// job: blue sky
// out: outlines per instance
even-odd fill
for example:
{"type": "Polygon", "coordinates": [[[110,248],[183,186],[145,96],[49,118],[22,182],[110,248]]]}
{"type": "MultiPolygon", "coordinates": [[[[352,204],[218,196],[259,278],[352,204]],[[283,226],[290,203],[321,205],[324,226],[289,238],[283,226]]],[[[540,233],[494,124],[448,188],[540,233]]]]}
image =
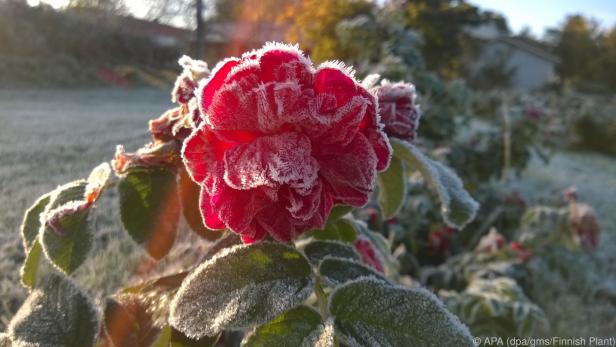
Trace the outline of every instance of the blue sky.
{"type": "Polygon", "coordinates": [[[609,28],[616,25],[616,0],[501,0],[468,0],[469,3],[476,5],[484,9],[489,9],[504,14],[507,18],[510,27],[515,33],[528,26],[535,35],[542,36],[546,28],[556,26],[562,22],[566,15],[570,14],[579,13],[593,18],[598,21],[603,28],[609,28]]]}

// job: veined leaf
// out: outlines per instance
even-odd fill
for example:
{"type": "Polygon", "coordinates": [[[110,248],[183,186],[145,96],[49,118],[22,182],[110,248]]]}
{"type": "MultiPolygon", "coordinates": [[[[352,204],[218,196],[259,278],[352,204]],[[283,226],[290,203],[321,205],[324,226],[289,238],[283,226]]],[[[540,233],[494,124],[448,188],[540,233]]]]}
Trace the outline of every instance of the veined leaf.
{"type": "Polygon", "coordinates": [[[442,164],[427,157],[415,147],[409,143],[392,139],[391,143],[394,150],[394,155],[399,158],[407,164],[409,169],[419,170],[425,178],[437,192],[441,203],[441,213],[446,224],[451,227],[458,228],[462,228],[467,224],[473,220],[479,207],[477,203],[464,188],[463,184],[459,177],[450,169],[442,164]]]}
{"type": "Polygon", "coordinates": [[[21,270],[21,278],[22,284],[28,288],[34,288],[36,284],[36,280],[39,267],[40,263],[40,259],[43,252],[40,244],[38,240],[35,240],[31,248],[27,251],[27,255],[21,270]]]}
{"type": "Polygon", "coordinates": [[[118,187],[119,191],[121,219],[125,228],[134,241],[143,246],[153,258],[160,259],[168,253],[175,240],[180,211],[180,207],[175,170],[161,167],[149,168],[136,167],[128,170],[119,182],[118,187]]]}
{"type": "Polygon", "coordinates": [[[8,333],[16,346],[52,346],[75,347],[86,347],[93,346],[98,332],[98,321],[95,309],[89,298],[65,277],[53,274],[45,278],[41,287],[32,291],[30,295],[9,324],[8,333]]]}
{"type": "Polygon", "coordinates": [[[383,282],[388,283],[387,279],[369,267],[349,259],[330,257],[323,259],[319,265],[319,273],[330,286],[334,287],[347,282],[363,277],[370,277],[383,282]]]}
{"type": "Polygon", "coordinates": [[[41,215],[45,210],[50,201],[52,193],[47,193],[39,198],[26,212],[21,227],[21,234],[24,247],[26,252],[30,250],[39,234],[39,231],[41,227],[41,215]]]}
{"type": "Polygon", "coordinates": [[[311,275],[311,267],[306,258],[296,250],[280,243],[263,242],[247,246],[239,245],[223,251],[201,265],[186,278],[171,305],[170,324],[191,338],[197,339],[207,336],[213,336],[225,329],[246,329],[267,322],[278,315],[299,305],[311,294],[314,286],[314,279],[311,275]]]}
{"type": "Polygon", "coordinates": [[[245,337],[242,343],[242,347],[285,347],[289,346],[308,347],[328,347],[333,346],[334,331],[331,321],[323,323],[319,314],[314,310],[305,306],[300,306],[280,315],[270,322],[258,327],[245,337]]]}
{"type": "Polygon", "coordinates": [[[324,241],[316,240],[307,244],[303,250],[304,253],[313,265],[318,265],[321,260],[327,256],[332,256],[350,259],[360,261],[361,257],[353,247],[342,242],[330,241],[324,241]]]}
{"type": "Polygon", "coordinates": [[[471,336],[466,327],[462,325],[456,317],[449,313],[439,299],[429,292],[423,289],[392,286],[370,278],[363,278],[341,285],[330,294],[329,310],[335,318],[335,326],[336,336],[345,344],[352,347],[359,346],[391,346],[440,347],[444,346],[471,347],[475,346],[471,336]]]}
{"type": "Polygon", "coordinates": [[[378,196],[378,201],[383,213],[384,219],[389,219],[396,215],[404,203],[406,195],[406,181],[404,164],[402,163],[400,159],[394,156],[391,159],[389,168],[377,176],[378,196]]]}

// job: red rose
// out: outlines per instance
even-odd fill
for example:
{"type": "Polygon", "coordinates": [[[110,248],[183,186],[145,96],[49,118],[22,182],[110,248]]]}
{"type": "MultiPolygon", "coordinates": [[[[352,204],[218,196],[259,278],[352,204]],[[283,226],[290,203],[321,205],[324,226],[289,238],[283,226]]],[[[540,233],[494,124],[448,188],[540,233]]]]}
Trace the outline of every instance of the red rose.
{"type": "Polygon", "coordinates": [[[416,94],[414,85],[402,82],[392,83],[384,79],[379,86],[375,88],[375,92],[378,99],[379,109],[379,113],[381,120],[385,126],[384,130],[389,136],[411,141],[415,139],[417,130],[419,125],[420,116],[419,107],[416,103],[416,94]]]}
{"type": "Polygon", "coordinates": [[[383,262],[379,258],[372,242],[365,237],[361,236],[355,241],[355,247],[358,252],[361,256],[362,262],[370,266],[379,272],[384,273],[383,262]]]}
{"type": "Polygon", "coordinates": [[[207,78],[210,72],[205,62],[198,60],[194,60],[186,55],[179,59],[179,63],[183,68],[182,74],[177,78],[171,94],[173,102],[185,105],[189,103],[191,99],[195,98],[195,90],[201,80],[207,78]]]}
{"type": "Polygon", "coordinates": [[[428,235],[428,245],[430,249],[434,252],[439,253],[444,253],[448,251],[450,244],[450,240],[455,234],[455,229],[448,227],[444,228],[430,231],[428,235]]]}
{"type": "Polygon", "coordinates": [[[315,69],[310,61],[295,47],[279,44],[267,44],[262,49],[244,54],[241,59],[231,58],[219,63],[198,93],[203,122],[184,143],[182,154],[184,162],[194,181],[201,185],[201,211],[207,226],[212,229],[228,228],[241,235],[245,243],[257,241],[269,234],[276,240],[287,242],[308,229],[323,227],[334,203],[363,206],[372,190],[377,170],[384,170],[389,163],[391,147],[377,120],[375,97],[352,78],[348,69],[338,63],[324,63],[315,69]]]}

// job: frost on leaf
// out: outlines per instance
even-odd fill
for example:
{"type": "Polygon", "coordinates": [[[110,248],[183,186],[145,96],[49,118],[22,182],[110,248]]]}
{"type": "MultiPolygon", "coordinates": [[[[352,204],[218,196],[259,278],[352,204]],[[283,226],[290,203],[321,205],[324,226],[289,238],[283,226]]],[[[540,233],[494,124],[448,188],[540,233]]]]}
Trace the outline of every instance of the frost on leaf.
{"type": "Polygon", "coordinates": [[[45,210],[50,201],[52,193],[47,193],[39,198],[27,211],[21,226],[21,234],[24,248],[26,252],[29,251],[38,235],[41,225],[41,215],[45,210]]]}
{"type": "Polygon", "coordinates": [[[125,228],[134,241],[144,247],[153,258],[160,259],[166,255],[174,243],[177,231],[177,225],[180,214],[180,204],[176,179],[176,170],[162,167],[134,167],[125,172],[118,185],[120,204],[121,219],[125,228]]]}
{"type": "Polygon", "coordinates": [[[463,293],[444,291],[439,292],[450,310],[458,315],[462,321],[468,325],[474,334],[481,336],[527,336],[540,335],[548,331],[549,324],[542,309],[531,301],[526,296],[523,291],[514,280],[504,277],[491,279],[474,278],[463,293]]]}
{"type": "Polygon", "coordinates": [[[326,347],[333,346],[333,327],[331,322],[323,323],[319,314],[314,310],[305,306],[301,306],[280,315],[270,322],[254,329],[251,333],[246,336],[242,342],[242,347],[284,347],[288,346],[311,347],[326,347]]]}
{"type": "Polygon", "coordinates": [[[303,251],[304,253],[313,265],[318,265],[321,260],[327,256],[332,256],[354,260],[359,261],[360,257],[356,250],[349,245],[342,242],[330,241],[322,241],[316,240],[306,245],[303,251]]]}
{"type": "Polygon", "coordinates": [[[428,291],[418,288],[407,288],[392,286],[370,278],[363,278],[348,283],[334,290],[330,295],[329,309],[335,320],[336,336],[345,344],[352,347],[359,346],[397,346],[440,347],[445,346],[470,347],[475,346],[467,328],[445,308],[441,301],[428,291]]]}
{"type": "Polygon", "coordinates": [[[385,219],[389,219],[398,213],[404,202],[406,195],[406,181],[404,165],[398,157],[392,157],[389,168],[385,171],[380,173],[377,177],[378,195],[378,201],[385,219]]]}
{"type": "Polygon", "coordinates": [[[78,180],[59,187],[54,191],[45,210],[41,215],[40,242],[47,258],[60,270],[69,274],[78,268],[86,258],[92,246],[92,234],[89,228],[88,219],[90,208],[95,201],[96,197],[90,201],[85,198],[89,182],[85,180],[78,180]]]}
{"type": "Polygon", "coordinates": [[[41,287],[34,290],[27,299],[9,324],[8,332],[13,342],[13,346],[78,347],[86,347],[93,346],[98,330],[98,323],[96,310],[88,297],[66,278],[55,274],[45,278],[41,287]]]}
{"type": "Polygon", "coordinates": [[[458,228],[462,228],[474,219],[479,205],[464,188],[462,181],[452,170],[440,163],[432,160],[427,157],[411,144],[393,139],[391,142],[395,152],[395,156],[406,162],[409,168],[419,170],[423,176],[435,189],[439,197],[441,204],[441,213],[446,224],[451,227],[458,228]]]}
{"type": "Polygon", "coordinates": [[[38,272],[40,262],[40,258],[43,253],[42,248],[39,241],[37,240],[30,249],[27,254],[23,265],[21,269],[21,278],[22,284],[28,288],[33,288],[36,284],[36,280],[38,272]]]}
{"type": "Polygon", "coordinates": [[[326,257],[319,265],[319,273],[329,285],[334,287],[347,282],[363,277],[370,277],[383,282],[387,283],[387,279],[372,269],[364,265],[352,260],[342,258],[326,257]]]}
{"type": "Polygon", "coordinates": [[[200,338],[206,336],[212,336],[225,329],[246,329],[267,322],[280,314],[301,304],[312,292],[314,284],[309,263],[303,255],[294,249],[278,243],[264,242],[248,246],[239,245],[222,251],[211,259],[201,265],[185,279],[171,305],[170,324],[191,338],[200,338]]]}

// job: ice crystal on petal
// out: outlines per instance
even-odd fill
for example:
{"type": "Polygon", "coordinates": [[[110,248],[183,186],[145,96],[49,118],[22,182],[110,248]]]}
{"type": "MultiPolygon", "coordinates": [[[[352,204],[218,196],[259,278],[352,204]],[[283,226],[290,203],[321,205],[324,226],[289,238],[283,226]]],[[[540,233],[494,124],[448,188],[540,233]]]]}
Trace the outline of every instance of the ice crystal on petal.
{"type": "Polygon", "coordinates": [[[226,227],[239,234],[247,244],[262,239],[268,234],[277,240],[288,242],[308,229],[322,228],[334,204],[338,203],[356,206],[364,205],[373,189],[376,173],[387,168],[391,155],[391,147],[378,119],[376,97],[354,80],[351,69],[338,62],[327,62],[315,69],[312,63],[297,47],[276,43],[268,43],[263,48],[246,53],[240,58],[229,58],[217,64],[209,78],[200,83],[198,94],[199,106],[205,122],[183,143],[182,154],[184,162],[192,178],[202,186],[201,209],[207,226],[219,229],[226,227]]]}
{"type": "Polygon", "coordinates": [[[383,80],[379,86],[373,89],[378,99],[379,107],[379,115],[381,120],[385,126],[384,130],[390,136],[399,138],[411,141],[415,139],[421,116],[414,85],[403,82],[392,83],[387,80],[383,80]]]}

